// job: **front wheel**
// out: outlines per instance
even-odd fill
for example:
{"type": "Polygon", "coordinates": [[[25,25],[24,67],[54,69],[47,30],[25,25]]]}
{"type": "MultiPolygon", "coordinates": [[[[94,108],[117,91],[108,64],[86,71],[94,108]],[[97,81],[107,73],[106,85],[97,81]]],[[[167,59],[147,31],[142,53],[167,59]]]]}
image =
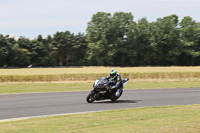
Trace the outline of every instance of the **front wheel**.
{"type": "Polygon", "coordinates": [[[88,95],[86,99],[87,102],[90,103],[94,102],[95,100],[95,92],[93,91],[91,91],[88,95]]]}

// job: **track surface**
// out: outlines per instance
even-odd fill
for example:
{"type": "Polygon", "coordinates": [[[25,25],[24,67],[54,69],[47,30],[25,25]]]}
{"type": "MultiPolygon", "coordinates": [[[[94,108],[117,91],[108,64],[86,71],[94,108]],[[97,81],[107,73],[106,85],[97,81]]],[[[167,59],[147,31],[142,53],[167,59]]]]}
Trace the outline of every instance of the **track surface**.
{"type": "Polygon", "coordinates": [[[114,102],[107,100],[95,102],[91,104],[88,104],[85,99],[89,92],[90,91],[74,92],[68,92],[46,93],[40,93],[18,94],[6,94],[0,95],[0,120],[14,118],[27,117],[32,116],[49,115],[56,114],[71,113],[82,112],[93,111],[112,110],[116,109],[131,108],[141,107],[156,106],[177,105],[200,104],[200,88],[182,88],[178,89],[163,89],[129,90],[124,90],[122,97],[118,101],[114,102]]]}

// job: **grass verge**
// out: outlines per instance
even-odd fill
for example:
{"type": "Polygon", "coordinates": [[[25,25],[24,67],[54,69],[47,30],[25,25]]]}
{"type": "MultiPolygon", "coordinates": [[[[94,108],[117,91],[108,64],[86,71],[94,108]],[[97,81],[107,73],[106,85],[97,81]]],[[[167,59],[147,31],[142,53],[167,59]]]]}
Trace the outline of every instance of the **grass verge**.
{"type": "Polygon", "coordinates": [[[110,70],[115,69],[124,77],[131,79],[175,79],[196,78],[200,78],[200,67],[82,67],[78,68],[46,68],[16,69],[0,69],[0,82],[25,82],[46,81],[84,81],[95,80],[99,78],[104,76],[108,76],[110,70]]]}
{"type": "MultiPolygon", "coordinates": [[[[31,83],[26,82],[22,83],[0,83],[0,94],[4,94],[9,93],[7,94],[16,93],[26,93],[45,92],[55,92],[74,91],[84,91],[88,90],[88,91],[92,89],[93,82],[89,82],[65,83],[54,83],[50,82],[42,83],[31,83]]],[[[134,81],[136,82],[131,81],[130,80],[124,88],[125,89],[147,89],[166,88],[190,88],[199,87],[200,85],[200,81],[196,80],[198,81],[134,81]]]]}
{"type": "Polygon", "coordinates": [[[6,121],[0,122],[0,131],[4,133],[12,133],[10,132],[19,133],[69,133],[73,132],[88,133],[106,133],[110,132],[115,133],[168,133],[176,132],[187,133],[200,133],[200,105],[186,105],[184,106],[177,106],[155,107],[148,107],[142,108],[128,109],[109,111],[81,114],[71,115],[55,116],[51,117],[35,118],[26,119],[10,121],[6,121]]]}

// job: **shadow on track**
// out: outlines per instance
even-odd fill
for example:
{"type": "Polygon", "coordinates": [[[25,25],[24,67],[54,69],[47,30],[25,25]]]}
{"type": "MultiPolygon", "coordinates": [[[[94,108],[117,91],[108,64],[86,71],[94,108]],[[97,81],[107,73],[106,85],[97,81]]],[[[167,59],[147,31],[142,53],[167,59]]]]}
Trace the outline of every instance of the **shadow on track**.
{"type": "Polygon", "coordinates": [[[97,103],[95,104],[106,103],[113,103],[111,104],[115,103],[113,104],[118,103],[137,103],[143,100],[118,100],[116,101],[98,101],[94,102],[94,104],[97,103]]]}

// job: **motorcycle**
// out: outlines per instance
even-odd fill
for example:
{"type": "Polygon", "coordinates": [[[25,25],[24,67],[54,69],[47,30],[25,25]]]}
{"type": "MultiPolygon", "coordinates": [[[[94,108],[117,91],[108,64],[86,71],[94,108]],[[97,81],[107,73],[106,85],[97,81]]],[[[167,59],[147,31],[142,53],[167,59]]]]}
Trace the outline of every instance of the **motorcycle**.
{"type": "MultiPolygon", "coordinates": [[[[111,101],[115,101],[122,95],[123,91],[123,88],[119,95],[117,98],[114,94],[116,93],[117,89],[111,90],[109,89],[112,84],[112,82],[111,81],[106,78],[108,77],[102,77],[95,81],[95,83],[93,85],[93,89],[88,95],[86,99],[87,102],[90,103],[94,102],[95,100],[97,101],[106,99],[110,99],[111,101]]],[[[123,87],[127,84],[129,80],[128,78],[124,78],[123,80],[122,78],[123,87]]]]}

